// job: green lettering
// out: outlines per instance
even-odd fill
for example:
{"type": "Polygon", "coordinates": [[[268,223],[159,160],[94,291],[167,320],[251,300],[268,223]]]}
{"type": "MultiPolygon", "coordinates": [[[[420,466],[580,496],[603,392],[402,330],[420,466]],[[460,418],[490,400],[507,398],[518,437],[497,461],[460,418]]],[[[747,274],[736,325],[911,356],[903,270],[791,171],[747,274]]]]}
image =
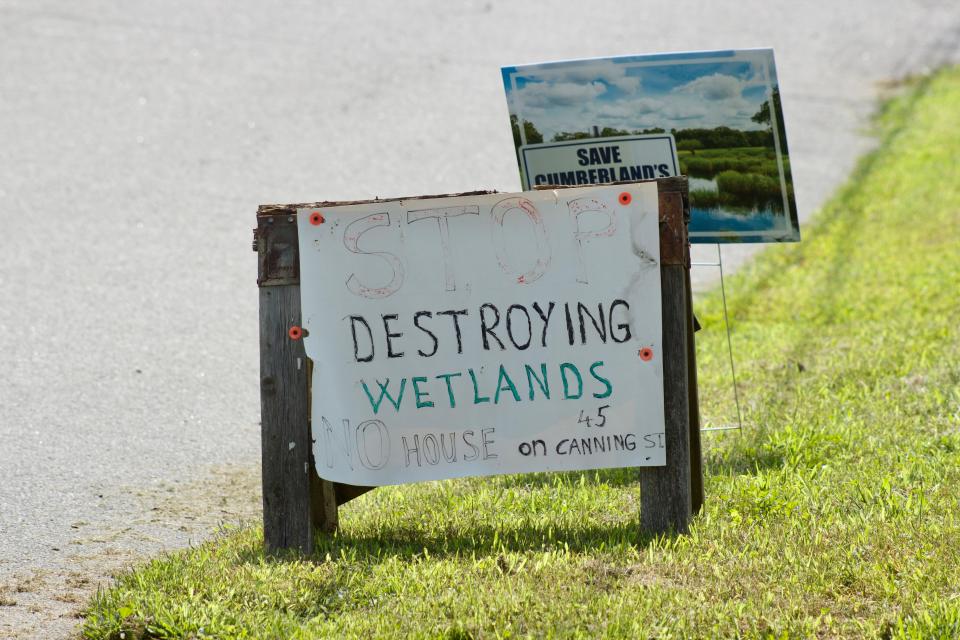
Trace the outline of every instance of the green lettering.
{"type": "Polygon", "coordinates": [[[433,407],[435,402],[428,400],[422,400],[422,398],[429,397],[429,392],[423,391],[420,389],[419,384],[427,381],[427,377],[412,377],[412,382],[415,396],[416,408],[433,407]]]}
{"type": "Polygon", "coordinates": [[[549,400],[550,396],[549,386],[547,374],[547,367],[545,363],[540,364],[541,377],[539,379],[530,365],[525,365],[526,374],[529,388],[529,400],[534,400],[535,393],[533,381],[536,380],[545,398],[549,400]]]}
{"type": "Polygon", "coordinates": [[[399,390],[396,400],[392,397],[387,389],[391,380],[389,378],[384,382],[376,381],[380,389],[380,397],[375,401],[365,381],[360,380],[365,393],[369,400],[375,416],[377,414],[384,398],[388,399],[398,412],[399,410],[405,388],[406,378],[401,379],[399,390]]]}
{"type": "Polygon", "coordinates": [[[514,397],[515,401],[520,402],[520,397],[514,384],[507,373],[504,366],[500,364],[498,381],[497,383],[498,387],[495,394],[494,403],[498,404],[499,402],[501,391],[509,390],[514,397]]]}
{"type": "Polygon", "coordinates": [[[446,387],[451,408],[455,408],[456,404],[455,397],[450,380],[453,377],[459,377],[462,375],[459,371],[454,373],[441,374],[435,377],[445,380],[446,387]]]}
{"type": "Polygon", "coordinates": [[[473,368],[467,370],[472,382],[474,393],[474,404],[486,403],[490,401],[489,397],[479,395],[478,388],[477,380],[473,368]]]}
{"type": "Polygon", "coordinates": [[[602,393],[593,393],[592,395],[596,398],[600,399],[609,397],[612,393],[613,387],[609,380],[598,374],[595,370],[604,365],[604,361],[597,361],[592,364],[589,370],[591,375],[600,382],[605,385],[606,391],[602,393]]]}
{"type": "Polygon", "coordinates": [[[581,375],[576,366],[570,363],[561,363],[560,369],[563,386],[564,398],[567,399],[578,399],[582,397],[583,391],[583,383],[581,375]],[[567,371],[572,371],[576,378],[578,386],[577,395],[570,395],[569,390],[569,385],[567,377],[567,371]]]}

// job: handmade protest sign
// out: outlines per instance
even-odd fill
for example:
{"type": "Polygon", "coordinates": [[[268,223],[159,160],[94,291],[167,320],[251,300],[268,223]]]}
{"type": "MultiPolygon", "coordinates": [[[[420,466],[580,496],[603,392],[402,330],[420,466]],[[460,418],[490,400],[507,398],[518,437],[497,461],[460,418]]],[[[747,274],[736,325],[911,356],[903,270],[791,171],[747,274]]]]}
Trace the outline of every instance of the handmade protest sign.
{"type": "Polygon", "coordinates": [[[384,201],[298,210],[303,337],[306,354],[313,362],[311,417],[317,473],[324,479],[355,485],[373,486],[474,475],[665,464],[658,204],[656,184],[647,183],[518,193],[384,201]]]}

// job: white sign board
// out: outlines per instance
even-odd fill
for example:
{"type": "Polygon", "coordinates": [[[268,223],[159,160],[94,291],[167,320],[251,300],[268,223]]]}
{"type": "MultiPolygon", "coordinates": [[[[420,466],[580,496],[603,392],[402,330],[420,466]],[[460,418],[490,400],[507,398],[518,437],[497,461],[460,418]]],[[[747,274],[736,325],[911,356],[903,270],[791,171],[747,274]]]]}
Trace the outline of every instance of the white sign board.
{"type": "Polygon", "coordinates": [[[316,466],[321,478],[350,484],[374,486],[475,475],[665,464],[657,186],[653,183],[532,192],[388,201],[298,210],[303,328],[306,353],[313,362],[311,410],[316,466]]]}
{"type": "Polygon", "coordinates": [[[616,137],[582,139],[578,140],[524,145],[520,148],[523,182],[526,189],[542,185],[574,186],[636,180],[647,180],[679,175],[679,167],[673,135],[667,134],[653,134],[616,137]]]}

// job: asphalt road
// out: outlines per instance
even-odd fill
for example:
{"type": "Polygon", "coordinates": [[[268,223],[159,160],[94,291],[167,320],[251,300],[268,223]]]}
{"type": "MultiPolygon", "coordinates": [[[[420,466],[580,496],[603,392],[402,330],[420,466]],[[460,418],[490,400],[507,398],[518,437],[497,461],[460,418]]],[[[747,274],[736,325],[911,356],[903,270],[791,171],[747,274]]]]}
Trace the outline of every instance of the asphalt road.
{"type": "MultiPolygon", "coordinates": [[[[824,2],[523,3],[501,1],[373,3],[255,2],[251,0],[88,1],[0,0],[0,293],[0,635],[69,634],[77,609],[103,576],[138,557],[206,536],[216,523],[256,515],[259,448],[256,264],[249,244],[257,204],[519,187],[499,70],[500,65],[566,58],[707,48],[775,47],[801,218],[806,220],[842,180],[871,141],[864,135],[880,84],[958,58],[960,10],[955,0],[824,2]]],[[[745,256],[727,250],[728,265],[745,256]]]]}

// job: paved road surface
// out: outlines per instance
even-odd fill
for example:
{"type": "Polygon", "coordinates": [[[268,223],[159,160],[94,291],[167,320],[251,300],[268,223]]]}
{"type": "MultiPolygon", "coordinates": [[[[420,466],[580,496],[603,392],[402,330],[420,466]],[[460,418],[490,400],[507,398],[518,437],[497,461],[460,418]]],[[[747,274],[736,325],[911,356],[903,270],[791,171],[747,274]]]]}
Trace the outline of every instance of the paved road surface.
{"type": "Polygon", "coordinates": [[[250,231],[258,203],[359,198],[491,188],[514,191],[518,184],[499,73],[500,65],[563,58],[702,48],[776,47],[801,217],[822,203],[870,142],[863,136],[880,82],[957,58],[960,14],[955,1],[715,2],[627,3],[533,3],[500,1],[372,3],[269,2],[208,0],[55,2],[50,0],[0,0],[0,293],[0,635],[68,634],[79,606],[105,574],[144,554],[184,545],[218,523],[257,515],[258,414],[256,286],[250,231]]]}

